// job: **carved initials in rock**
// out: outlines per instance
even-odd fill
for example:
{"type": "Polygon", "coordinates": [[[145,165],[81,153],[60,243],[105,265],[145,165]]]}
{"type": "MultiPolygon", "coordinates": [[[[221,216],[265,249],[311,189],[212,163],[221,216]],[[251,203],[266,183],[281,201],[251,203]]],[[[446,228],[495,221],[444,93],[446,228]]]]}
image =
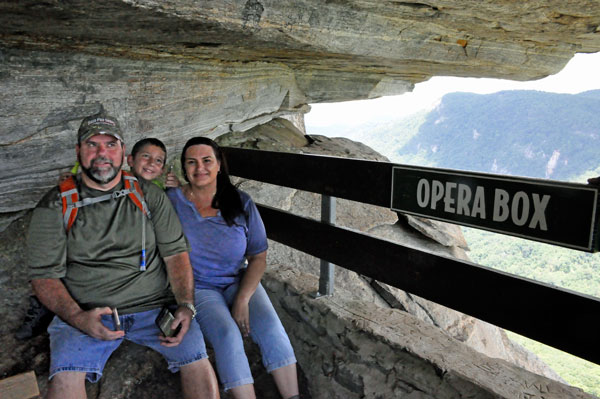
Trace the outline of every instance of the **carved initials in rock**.
{"type": "Polygon", "coordinates": [[[524,391],[519,394],[519,399],[545,399],[548,397],[542,394],[550,393],[550,389],[548,385],[540,383],[530,383],[526,381],[521,384],[525,389],[524,391]]]}
{"type": "Polygon", "coordinates": [[[542,395],[538,395],[537,393],[524,392],[520,393],[520,394],[518,399],[546,399],[546,397],[542,395]]]}
{"type": "Polygon", "coordinates": [[[487,363],[483,363],[485,364],[476,364],[475,366],[481,369],[490,374],[494,375],[498,375],[499,373],[498,369],[493,364],[487,363]]]}

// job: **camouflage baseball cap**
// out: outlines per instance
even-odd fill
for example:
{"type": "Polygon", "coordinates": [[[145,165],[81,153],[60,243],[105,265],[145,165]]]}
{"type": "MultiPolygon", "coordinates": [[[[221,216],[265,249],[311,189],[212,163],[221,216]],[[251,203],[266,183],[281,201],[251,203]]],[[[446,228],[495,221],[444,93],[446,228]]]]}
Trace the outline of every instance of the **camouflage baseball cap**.
{"type": "Polygon", "coordinates": [[[107,134],[112,136],[123,142],[124,142],[122,133],[117,119],[102,112],[86,117],[82,122],[78,131],[78,144],[94,135],[101,134],[107,134]]]}

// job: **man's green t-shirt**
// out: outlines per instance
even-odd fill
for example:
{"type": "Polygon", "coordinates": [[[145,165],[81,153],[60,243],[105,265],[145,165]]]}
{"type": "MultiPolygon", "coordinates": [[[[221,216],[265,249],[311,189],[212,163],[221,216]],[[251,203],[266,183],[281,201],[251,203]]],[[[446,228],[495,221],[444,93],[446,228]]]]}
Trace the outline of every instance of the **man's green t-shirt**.
{"type": "MultiPolygon", "coordinates": [[[[174,300],[169,284],[163,258],[187,251],[187,243],[177,216],[165,193],[152,183],[139,181],[152,217],[149,221],[128,196],[96,203],[79,208],[76,220],[67,234],[63,223],[62,206],[58,187],[49,191],[34,210],[29,230],[28,243],[28,260],[31,279],[60,278],[72,296],[83,309],[106,306],[117,307],[121,314],[133,313],[152,309],[174,300]],[[140,271],[143,224],[146,232],[146,271],[140,271]]],[[[123,181],[110,191],[93,190],[78,181],[79,199],[100,196],[123,189],[123,181]]]]}

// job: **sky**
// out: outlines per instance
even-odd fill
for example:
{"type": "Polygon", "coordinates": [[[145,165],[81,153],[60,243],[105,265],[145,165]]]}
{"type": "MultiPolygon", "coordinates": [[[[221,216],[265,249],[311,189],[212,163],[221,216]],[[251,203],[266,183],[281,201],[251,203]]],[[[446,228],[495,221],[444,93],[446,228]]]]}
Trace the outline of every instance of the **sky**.
{"type": "Polygon", "coordinates": [[[452,92],[466,92],[482,94],[489,94],[504,90],[536,90],[549,92],[574,94],[589,90],[600,89],[600,53],[592,54],[576,54],[559,73],[536,81],[522,82],[498,79],[443,77],[434,77],[425,82],[416,84],[412,92],[396,96],[389,96],[376,99],[322,104],[311,104],[311,111],[304,116],[308,134],[311,127],[322,127],[336,124],[357,125],[386,116],[392,116],[399,117],[408,115],[425,108],[431,108],[438,102],[443,95],[452,92]]]}

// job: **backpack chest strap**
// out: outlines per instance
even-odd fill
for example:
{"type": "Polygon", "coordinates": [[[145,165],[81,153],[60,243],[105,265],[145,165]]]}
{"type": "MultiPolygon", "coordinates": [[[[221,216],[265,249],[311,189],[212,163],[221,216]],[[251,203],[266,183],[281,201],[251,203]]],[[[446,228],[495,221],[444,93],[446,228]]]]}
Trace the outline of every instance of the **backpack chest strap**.
{"type": "Polygon", "coordinates": [[[96,203],[119,198],[128,195],[133,192],[129,189],[125,189],[117,191],[110,194],[103,195],[98,197],[85,198],[80,201],[74,202],[69,205],[73,207],[78,208],[96,203]]]}
{"type": "Polygon", "coordinates": [[[77,189],[74,177],[71,176],[59,184],[60,193],[62,202],[62,206],[63,220],[65,228],[68,231],[74,222],[79,208],[96,203],[120,198],[127,195],[137,207],[150,219],[151,215],[141,189],[136,178],[127,172],[123,171],[124,189],[97,197],[85,198],[79,201],[79,193],[77,189]]]}

